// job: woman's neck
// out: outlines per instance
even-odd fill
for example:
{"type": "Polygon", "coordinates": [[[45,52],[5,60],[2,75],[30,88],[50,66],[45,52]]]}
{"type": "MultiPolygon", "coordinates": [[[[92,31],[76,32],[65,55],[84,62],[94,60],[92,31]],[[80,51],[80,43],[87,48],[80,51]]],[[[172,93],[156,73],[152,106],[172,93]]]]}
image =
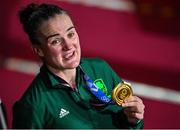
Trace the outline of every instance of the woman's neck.
{"type": "Polygon", "coordinates": [[[66,82],[70,84],[73,89],[76,87],[76,68],[72,69],[56,70],[58,69],[52,68],[52,67],[47,65],[48,69],[53,73],[66,81],[66,82]]]}

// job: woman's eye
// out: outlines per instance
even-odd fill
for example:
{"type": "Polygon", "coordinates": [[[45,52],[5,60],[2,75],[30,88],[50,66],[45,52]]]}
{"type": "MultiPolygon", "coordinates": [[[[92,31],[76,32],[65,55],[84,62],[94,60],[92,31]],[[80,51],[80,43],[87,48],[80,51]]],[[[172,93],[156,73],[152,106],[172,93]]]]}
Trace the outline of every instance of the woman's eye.
{"type": "Polygon", "coordinates": [[[68,34],[68,37],[71,38],[76,34],[73,32],[72,32],[68,34]]]}
{"type": "Polygon", "coordinates": [[[62,41],[58,39],[54,40],[51,42],[51,44],[56,45],[57,44],[61,44],[62,41]]]}

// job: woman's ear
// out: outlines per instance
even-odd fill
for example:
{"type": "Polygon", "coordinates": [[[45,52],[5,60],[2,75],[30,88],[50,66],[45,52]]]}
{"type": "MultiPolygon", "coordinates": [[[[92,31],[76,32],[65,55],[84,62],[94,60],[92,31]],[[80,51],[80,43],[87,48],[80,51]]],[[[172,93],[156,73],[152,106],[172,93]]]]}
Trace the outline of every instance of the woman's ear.
{"type": "Polygon", "coordinates": [[[44,54],[41,48],[37,45],[33,45],[32,48],[33,50],[38,56],[43,57],[44,55],[44,54]]]}

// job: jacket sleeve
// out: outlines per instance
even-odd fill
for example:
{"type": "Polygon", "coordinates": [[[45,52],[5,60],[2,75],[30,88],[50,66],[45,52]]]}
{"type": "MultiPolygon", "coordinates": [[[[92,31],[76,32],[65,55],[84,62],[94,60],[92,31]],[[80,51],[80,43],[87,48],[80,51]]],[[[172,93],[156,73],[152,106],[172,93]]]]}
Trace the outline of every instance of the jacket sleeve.
{"type": "Polygon", "coordinates": [[[129,123],[126,116],[123,111],[123,107],[122,109],[118,111],[118,112],[113,114],[112,117],[114,124],[117,128],[124,129],[143,129],[144,125],[144,120],[142,120],[138,122],[135,124],[129,123]]]}
{"type": "Polygon", "coordinates": [[[40,115],[43,114],[39,111],[38,113],[37,107],[36,109],[33,105],[26,105],[20,102],[16,102],[13,107],[13,122],[12,127],[16,129],[17,129],[21,128],[26,129],[43,128],[43,116],[40,115]]]}

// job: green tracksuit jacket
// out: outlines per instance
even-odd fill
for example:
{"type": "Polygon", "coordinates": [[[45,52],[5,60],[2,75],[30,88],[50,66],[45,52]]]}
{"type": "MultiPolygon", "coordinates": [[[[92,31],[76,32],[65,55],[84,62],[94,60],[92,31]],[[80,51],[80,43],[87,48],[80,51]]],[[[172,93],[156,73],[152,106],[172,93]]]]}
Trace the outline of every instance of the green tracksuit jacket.
{"type": "MultiPolygon", "coordinates": [[[[62,128],[71,129],[112,129],[125,128],[138,129],[143,127],[143,120],[137,124],[132,124],[128,123],[126,117],[123,113],[123,108],[114,104],[105,105],[100,101],[86,88],[86,84],[84,80],[83,75],[81,72],[80,67],[77,67],[76,71],[76,83],[77,89],[74,90],[69,87],[69,84],[59,77],[50,72],[44,64],[40,70],[40,72],[33,81],[30,86],[21,98],[21,99],[14,104],[13,109],[13,128],[55,128],[64,129],[62,128]]],[[[117,75],[105,61],[99,59],[91,58],[82,58],[80,64],[80,65],[83,70],[94,82],[98,87],[100,89],[110,97],[113,87],[117,85],[121,80],[117,75]]]]}

